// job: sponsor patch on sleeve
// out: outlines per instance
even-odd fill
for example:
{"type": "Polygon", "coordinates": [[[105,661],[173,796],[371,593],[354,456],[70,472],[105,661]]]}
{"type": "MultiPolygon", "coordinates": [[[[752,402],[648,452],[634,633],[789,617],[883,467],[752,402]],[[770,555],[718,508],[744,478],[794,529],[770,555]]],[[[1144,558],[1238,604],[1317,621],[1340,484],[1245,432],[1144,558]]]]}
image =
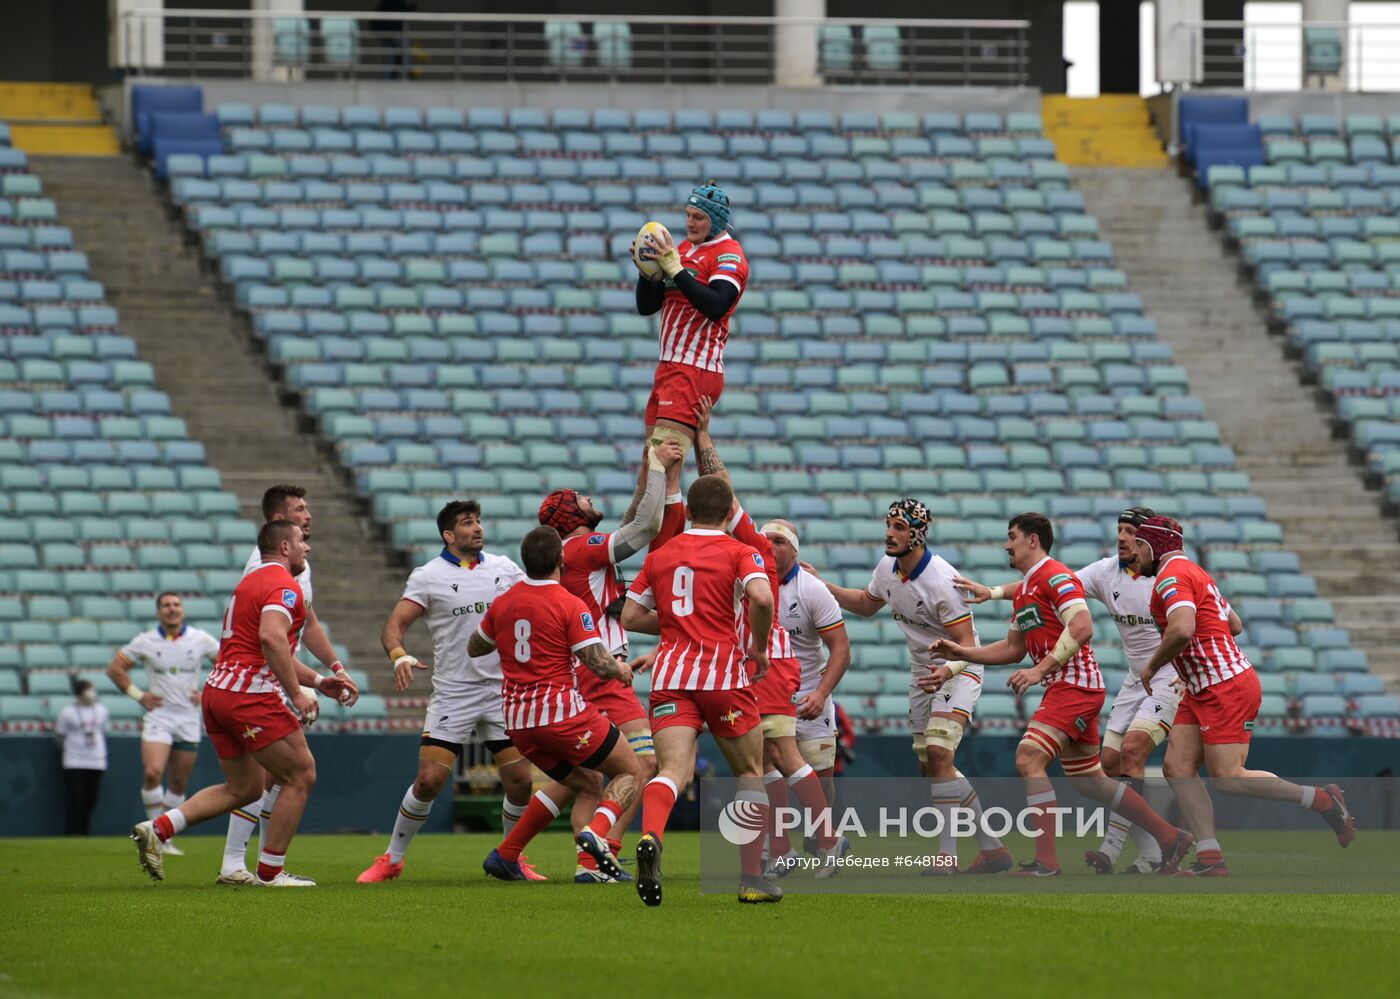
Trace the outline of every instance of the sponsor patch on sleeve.
{"type": "Polygon", "coordinates": [[[752,553],[751,558],[756,566],[761,569],[765,568],[765,563],[763,557],[757,553],[752,553]]]}
{"type": "Polygon", "coordinates": [[[1177,584],[1178,578],[1174,576],[1170,576],[1158,582],[1155,587],[1157,593],[1164,595],[1166,590],[1173,587],[1177,584]]]}
{"type": "Polygon", "coordinates": [[[716,259],[717,263],[724,263],[728,262],[735,263],[741,262],[742,258],[740,255],[731,253],[717,255],[716,259]]]}
{"type": "Polygon", "coordinates": [[[587,545],[602,545],[607,539],[608,535],[602,534],[595,534],[590,536],[587,541],[587,545]]]}
{"type": "Polygon", "coordinates": [[[297,593],[293,590],[283,588],[281,596],[281,601],[283,605],[289,609],[295,608],[297,601],[297,593]]]}
{"type": "Polygon", "coordinates": [[[596,630],[595,623],[591,613],[584,611],[586,612],[581,613],[581,621],[585,630],[592,631],[596,630]]]}
{"type": "Polygon", "coordinates": [[[1073,577],[1067,573],[1060,573],[1050,578],[1048,582],[1053,587],[1066,582],[1072,582],[1073,577]]]}

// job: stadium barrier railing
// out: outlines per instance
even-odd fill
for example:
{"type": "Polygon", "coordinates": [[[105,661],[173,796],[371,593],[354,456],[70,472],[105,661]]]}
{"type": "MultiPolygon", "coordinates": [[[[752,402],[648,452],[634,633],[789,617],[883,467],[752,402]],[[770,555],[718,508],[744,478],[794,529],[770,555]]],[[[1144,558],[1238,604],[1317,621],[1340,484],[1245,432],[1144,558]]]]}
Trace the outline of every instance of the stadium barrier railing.
{"type": "Polygon", "coordinates": [[[1184,34],[1192,62],[1190,77],[1194,86],[1264,91],[1318,90],[1332,92],[1367,92],[1400,90],[1400,24],[1368,22],[1364,20],[1271,22],[1209,20],[1177,22],[1169,30],[1179,42],[1184,34]]]}
{"type": "Polygon", "coordinates": [[[671,84],[751,84],[1023,87],[1028,83],[1029,20],[780,18],[776,17],[600,16],[331,12],[289,16],[285,12],[205,9],[137,9],[125,11],[113,28],[114,66],[139,75],[171,78],[464,80],[498,82],[601,82],[671,84]]]}

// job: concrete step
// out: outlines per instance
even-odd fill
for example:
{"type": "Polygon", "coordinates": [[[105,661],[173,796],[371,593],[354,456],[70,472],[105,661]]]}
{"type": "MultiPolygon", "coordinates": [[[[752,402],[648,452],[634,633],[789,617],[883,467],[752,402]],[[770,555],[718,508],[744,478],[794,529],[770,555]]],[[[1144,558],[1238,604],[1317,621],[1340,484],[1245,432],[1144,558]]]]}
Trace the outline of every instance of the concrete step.
{"type": "Polygon", "coordinates": [[[312,544],[318,614],[356,667],[370,670],[379,689],[388,689],[389,675],[378,641],[379,628],[399,597],[406,574],[400,554],[390,549],[337,463],[314,435],[303,432],[300,413],[283,403],[283,395],[244,319],[233,313],[149,178],[130,159],[118,158],[94,170],[50,157],[31,161],[90,261],[94,278],[103,282],[122,317],[123,328],[155,368],[160,387],[170,395],[174,414],[185,419],[193,438],[203,441],[211,465],[221,471],[225,486],[237,496],[245,517],[261,522],[260,499],[266,486],[288,480],[306,486],[313,515],[312,544]]]}

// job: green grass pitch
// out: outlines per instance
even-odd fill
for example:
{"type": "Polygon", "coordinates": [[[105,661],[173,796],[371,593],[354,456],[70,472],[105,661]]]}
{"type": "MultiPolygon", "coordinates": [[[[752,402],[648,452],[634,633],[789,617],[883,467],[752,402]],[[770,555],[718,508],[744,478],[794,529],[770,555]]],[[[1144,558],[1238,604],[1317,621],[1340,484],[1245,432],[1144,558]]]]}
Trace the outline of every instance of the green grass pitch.
{"type": "Polygon", "coordinates": [[[222,839],[199,836],[181,838],[188,857],[167,859],[167,881],[154,885],[137,867],[135,849],[127,840],[6,840],[0,910],[0,996],[267,995],[279,996],[533,995],[547,988],[570,995],[836,996],[923,994],[1138,997],[1400,995],[1400,911],[1395,894],[1054,894],[790,895],[779,905],[742,906],[729,895],[698,893],[698,835],[676,833],[667,838],[665,906],[647,910],[629,886],[572,885],[572,843],[553,832],[533,844],[529,855],[551,884],[505,884],[484,878],[479,863],[496,838],[482,835],[424,836],[415,841],[403,879],[383,886],[357,886],[352,879],[383,847],[383,836],[306,836],[293,843],[290,869],[319,879],[319,887],[298,892],[215,887],[222,839]]]}

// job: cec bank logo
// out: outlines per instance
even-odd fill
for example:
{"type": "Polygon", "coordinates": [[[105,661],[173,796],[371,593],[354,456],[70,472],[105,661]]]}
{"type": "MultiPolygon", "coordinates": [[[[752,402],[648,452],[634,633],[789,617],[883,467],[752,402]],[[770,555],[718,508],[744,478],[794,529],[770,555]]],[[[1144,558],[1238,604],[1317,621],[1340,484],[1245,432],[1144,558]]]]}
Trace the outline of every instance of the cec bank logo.
{"type": "Polygon", "coordinates": [[[719,831],[729,843],[740,846],[751,844],[764,833],[763,810],[756,802],[744,800],[736,800],[728,803],[720,813],[717,820],[719,831]]]}

